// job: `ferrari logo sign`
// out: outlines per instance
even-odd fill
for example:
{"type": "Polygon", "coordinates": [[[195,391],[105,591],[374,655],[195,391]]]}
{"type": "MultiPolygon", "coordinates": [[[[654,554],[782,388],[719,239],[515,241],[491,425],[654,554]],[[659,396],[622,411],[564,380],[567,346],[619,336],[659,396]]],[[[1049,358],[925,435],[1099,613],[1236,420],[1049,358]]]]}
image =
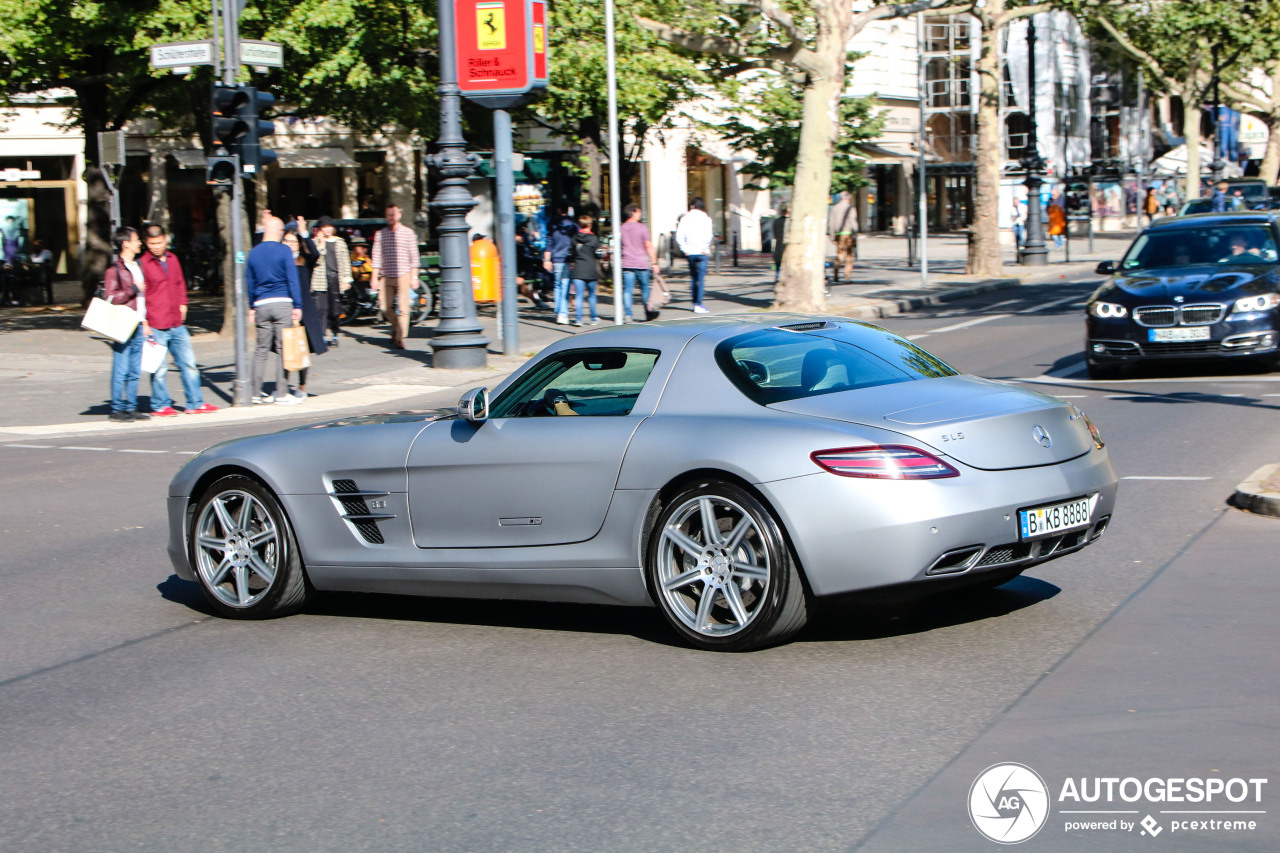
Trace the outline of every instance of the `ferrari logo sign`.
{"type": "Polygon", "coordinates": [[[476,5],[477,48],[481,50],[506,50],[505,2],[483,2],[476,5]]]}
{"type": "Polygon", "coordinates": [[[447,0],[455,5],[457,81],[463,96],[490,108],[506,108],[528,102],[546,87],[547,71],[547,29],[545,0],[447,0]]]}

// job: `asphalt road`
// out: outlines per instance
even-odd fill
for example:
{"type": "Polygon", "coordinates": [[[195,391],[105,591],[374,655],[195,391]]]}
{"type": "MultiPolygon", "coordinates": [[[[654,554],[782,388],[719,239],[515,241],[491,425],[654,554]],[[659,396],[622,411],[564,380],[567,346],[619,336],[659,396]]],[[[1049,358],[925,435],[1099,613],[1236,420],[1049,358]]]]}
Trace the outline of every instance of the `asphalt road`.
{"type": "MultiPolygon", "coordinates": [[[[813,851],[996,848],[978,836],[963,813],[972,764],[985,768],[999,734],[1017,730],[1024,746],[1041,725],[1058,731],[1057,756],[1100,747],[1086,726],[1070,727],[1097,711],[1079,697],[1100,699],[1099,665],[1132,693],[1211,708],[1213,690],[1227,718],[1252,695],[1275,699],[1275,669],[1232,653],[1240,640],[1275,649],[1275,619],[1234,618],[1272,603],[1280,526],[1225,507],[1234,485],[1260,465],[1280,459],[1280,375],[1248,371],[1152,372],[1120,382],[1091,382],[1083,375],[1081,304],[1090,282],[1063,282],[991,294],[885,322],[965,372],[1010,379],[1071,399],[1098,422],[1123,480],[1118,513],[1104,538],[1080,554],[1047,564],[995,591],[951,596],[885,611],[829,608],[791,645],[736,657],[695,652],[677,645],[656,611],[601,607],[326,595],[305,614],[266,623],[234,623],[209,616],[194,585],[172,577],[165,554],[164,487],[187,454],[254,426],[0,445],[0,850],[813,851]],[[1178,660],[1156,660],[1141,641],[1196,621],[1197,607],[1225,588],[1240,599],[1205,611],[1237,632],[1195,631],[1184,654],[1219,674],[1217,686],[1179,677],[1178,660]],[[1193,553],[1222,579],[1212,586],[1186,562],[1193,553]],[[1231,566],[1248,567],[1249,586],[1232,586],[1231,566]],[[1158,688],[1131,673],[1159,666],[1158,688]],[[1230,546],[1207,554],[1196,545],[1222,539],[1230,546]]],[[[1149,760],[1142,770],[1180,776],[1224,756],[1246,766],[1202,769],[1276,778],[1278,714],[1253,708],[1251,735],[1232,730],[1234,752],[1216,746],[1226,735],[1209,712],[1167,768],[1149,760]]],[[[1059,828],[1055,849],[1276,849],[1280,834],[1265,814],[1261,832],[1182,848],[1165,838],[1073,836],[1059,828]]],[[[1134,725],[1079,775],[1114,775],[1129,756],[1147,756],[1158,727],[1134,725]]],[[[453,402],[453,390],[420,403],[453,402]]]]}

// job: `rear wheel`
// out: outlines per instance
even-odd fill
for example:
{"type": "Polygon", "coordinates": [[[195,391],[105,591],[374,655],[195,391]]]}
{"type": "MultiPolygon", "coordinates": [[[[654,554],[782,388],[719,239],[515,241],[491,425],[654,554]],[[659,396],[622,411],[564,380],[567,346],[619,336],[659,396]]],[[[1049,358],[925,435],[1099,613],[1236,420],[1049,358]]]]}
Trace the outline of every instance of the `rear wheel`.
{"type": "Polygon", "coordinates": [[[190,558],[203,593],[213,608],[223,616],[242,619],[260,619],[285,615],[303,608],[310,591],[287,516],[274,496],[258,482],[242,475],[232,475],[220,479],[208,488],[197,505],[189,538],[190,558]]]}
{"type": "Polygon", "coordinates": [[[732,483],[712,481],[694,485],[674,497],[661,511],[650,535],[646,571],[652,594],[672,627],[690,644],[706,650],[745,651],[780,643],[794,635],[807,621],[810,606],[795,562],[772,513],[751,493],[732,483]]]}

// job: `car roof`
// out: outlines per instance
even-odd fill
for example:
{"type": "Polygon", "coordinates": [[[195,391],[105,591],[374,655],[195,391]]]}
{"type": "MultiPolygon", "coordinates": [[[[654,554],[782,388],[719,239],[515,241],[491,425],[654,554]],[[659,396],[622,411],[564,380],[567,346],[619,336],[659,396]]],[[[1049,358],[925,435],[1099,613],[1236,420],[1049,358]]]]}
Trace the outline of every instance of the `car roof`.
{"type": "Polygon", "coordinates": [[[1274,223],[1280,215],[1274,211],[1260,211],[1242,210],[1238,211],[1196,214],[1159,219],[1147,227],[1146,232],[1175,229],[1186,226],[1198,225],[1256,223],[1274,223]]]}
{"type": "Polygon", "coordinates": [[[622,325],[613,325],[575,335],[558,342],[548,349],[544,353],[588,347],[643,347],[664,348],[679,347],[696,337],[711,332],[718,341],[743,332],[781,327],[799,331],[837,326],[867,326],[872,325],[859,320],[835,316],[791,313],[755,312],[684,318],[622,325]]]}

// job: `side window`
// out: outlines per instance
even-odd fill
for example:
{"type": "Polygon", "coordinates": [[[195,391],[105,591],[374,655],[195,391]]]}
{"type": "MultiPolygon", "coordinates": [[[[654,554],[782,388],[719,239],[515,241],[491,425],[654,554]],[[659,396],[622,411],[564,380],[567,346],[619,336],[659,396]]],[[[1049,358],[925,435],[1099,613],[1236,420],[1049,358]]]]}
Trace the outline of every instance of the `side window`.
{"type": "Polygon", "coordinates": [[[659,356],[655,350],[593,349],[562,352],[536,365],[519,381],[504,392],[492,405],[490,418],[585,416],[624,416],[630,413],[659,356]]]}

